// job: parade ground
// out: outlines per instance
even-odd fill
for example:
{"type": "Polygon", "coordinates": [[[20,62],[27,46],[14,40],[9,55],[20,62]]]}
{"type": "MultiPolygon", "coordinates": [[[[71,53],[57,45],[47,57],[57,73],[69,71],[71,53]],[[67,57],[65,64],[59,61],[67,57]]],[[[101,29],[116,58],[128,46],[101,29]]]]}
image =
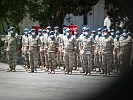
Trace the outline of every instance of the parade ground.
{"type": "Polygon", "coordinates": [[[8,67],[8,65],[4,63],[0,63],[0,100],[80,100],[78,99],[83,100],[89,97],[90,98],[94,97],[96,94],[101,92],[102,91],[103,91],[120,77],[118,74],[113,73],[112,72],[110,77],[106,77],[102,76],[99,72],[92,72],[92,75],[90,76],[82,76],[82,74],[78,72],[80,71],[73,70],[73,74],[71,75],[65,75],[61,69],[56,69],[56,70],[55,74],[49,74],[46,72],[45,72],[39,68],[37,69],[37,73],[30,73],[26,72],[22,66],[23,65],[17,65],[16,70],[16,72],[6,72],[6,70],[8,67]]]}

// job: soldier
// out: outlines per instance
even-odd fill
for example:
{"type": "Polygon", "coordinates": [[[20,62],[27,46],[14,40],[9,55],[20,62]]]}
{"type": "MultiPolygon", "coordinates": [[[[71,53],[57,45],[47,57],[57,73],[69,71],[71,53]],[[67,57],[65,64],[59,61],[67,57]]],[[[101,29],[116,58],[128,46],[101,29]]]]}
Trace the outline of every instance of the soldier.
{"type": "Polygon", "coordinates": [[[80,34],[78,29],[75,29],[74,32],[74,36],[73,37],[76,45],[75,46],[74,50],[73,54],[74,52],[73,58],[74,56],[73,61],[73,67],[76,71],[77,69],[77,68],[81,67],[81,64],[79,52],[79,40],[80,34]]]}
{"type": "Polygon", "coordinates": [[[57,55],[58,46],[58,42],[55,36],[54,37],[54,32],[52,31],[51,30],[50,35],[48,39],[48,57],[50,72],[48,73],[53,73],[51,72],[55,73],[55,69],[57,66],[57,57],[56,53],[57,55]]]}
{"type": "MultiPolygon", "coordinates": [[[[96,48],[95,44],[92,49],[92,70],[96,70],[96,66],[94,64],[94,52],[96,48]]],[[[91,33],[92,38],[95,40],[96,32],[95,30],[92,30],[91,33]]],[[[94,42],[95,42],[95,41],[94,40],[94,42]]]]}
{"type": "Polygon", "coordinates": [[[102,70],[104,75],[107,76],[107,75],[110,76],[110,74],[112,63],[112,52],[113,48],[112,50],[113,46],[113,41],[114,43],[112,36],[109,35],[108,29],[105,29],[103,30],[104,36],[102,40],[101,48],[102,52],[101,50],[102,56],[102,70]]]}
{"type": "Polygon", "coordinates": [[[50,35],[51,27],[52,26],[47,26],[46,29],[48,36],[50,35]]]}
{"type": "MultiPolygon", "coordinates": [[[[113,29],[110,30],[110,34],[114,40],[115,37],[115,30],[113,29]]],[[[115,65],[114,64],[112,59],[112,69],[113,71],[115,69],[115,65]]],[[[113,57],[113,53],[112,54],[112,58],[113,60],[114,55],[113,57]]],[[[114,47],[111,48],[114,49],[114,47]]],[[[113,50],[111,51],[113,52],[113,50]]]]}
{"type": "Polygon", "coordinates": [[[0,61],[2,61],[4,57],[4,40],[3,42],[2,38],[0,34],[0,61]]]}
{"type": "Polygon", "coordinates": [[[81,61],[82,59],[82,63],[83,71],[86,72],[82,75],[88,75],[88,72],[91,76],[92,65],[93,67],[92,60],[93,50],[94,42],[94,38],[90,35],[89,30],[89,28],[86,28],[85,32],[83,33],[84,37],[83,36],[81,43],[82,41],[82,48],[80,49],[80,53],[82,57],[81,61]]]}
{"type": "Polygon", "coordinates": [[[115,37],[115,30],[113,29],[110,30],[110,34],[114,40],[115,37]]]}
{"type": "Polygon", "coordinates": [[[127,35],[127,31],[128,30],[124,29],[122,30],[122,34],[119,40],[120,42],[120,54],[119,52],[120,60],[120,72],[127,72],[129,69],[130,60],[131,50],[130,52],[131,48],[132,44],[131,46],[132,40],[132,38],[131,37],[127,35]]]}
{"type": "MultiPolygon", "coordinates": [[[[102,59],[101,58],[100,45],[100,40],[102,36],[102,31],[101,33],[102,29],[103,28],[98,28],[97,31],[97,35],[95,37],[95,44],[94,57],[94,64],[97,69],[98,66],[98,70],[100,73],[101,69],[101,63],[100,63],[102,59]]],[[[97,70],[96,69],[96,71],[97,71],[97,70]]]]}
{"type": "Polygon", "coordinates": [[[114,44],[113,57],[113,59],[114,71],[119,72],[120,62],[119,58],[120,46],[120,41],[119,40],[120,36],[120,32],[117,32],[115,33],[114,44]]]}
{"type": "Polygon", "coordinates": [[[42,29],[40,29],[39,28],[37,37],[41,43],[39,43],[41,44],[37,46],[41,47],[39,49],[39,66],[42,65],[44,69],[45,63],[44,50],[44,36],[42,32],[42,29]]]}
{"type": "Polygon", "coordinates": [[[63,27],[62,31],[63,29],[62,34],[59,35],[59,48],[60,54],[61,66],[63,66],[63,69],[60,71],[64,71],[65,70],[64,57],[64,45],[65,47],[64,42],[64,38],[66,34],[66,31],[67,27],[63,27]]]}
{"type": "Polygon", "coordinates": [[[38,61],[39,57],[38,54],[39,56],[39,49],[38,45],[40,45],[40,42],[35,33],[35,29],[31,29],[31,37],[29,39],[29,54],[30,68],[30,73],[34,73],[36,71],[37,72],[38,61]]]}
{"type": "MultiPolygon", "coordinates": [[[[84,49],[83,48],[83,44],[82,40],[84,39],[84,34],[86,29],[85,25],[83,28],[82,26],[82,32],[80,36],[79,37],[79,51],[80,53],[80,50],[84,49]]],[[[79,53],[80,56],[80,59],[82,71],[79,72],[81,73],[85,73],[85,68],[84,70],[83,65],[82,54],[79,53]]]]}
{"type": "Polygon", "coordinates": [[[73,64],[73,54],[74,46],[74,42],[72,38],[71,37],[70,30],[68,27],[66,30],[66,33],[63,39],[64,43],[64,62],[66,69],[65,75],[66,74],[72,74],[73,64]]]}
{"type": "Polygon", "coordinates": [[[29,61],[29,34],[28,36],[29,32],[29,30],[30,29],[26,28],[24,30],[24,35],[22,37],[22,49],[24,60],[24,66],[27,70],[28,69],[30,68],[29,61]]]}
{"type": "Polygon", "coordinates": [[[46,29],[43,29],[42,33],[43,31],[44,43],[44,56],[45,60],[44,67],[46,70],[47,72],[49,70],[49,66],[48,57],[48,34],[46,29]]]}
{"type": "Polygon", "coordinates": [[[17,33],[15,33],[14,27],[10,27],[8,34],[8,36],[7,36],[5,41],[7,54],[9,69],[8,67],[7,72],[11,72],[9,71],[15,72],[15,68],[17,64],[17,60],[19,47],[19,38],[17,33]]]}
{"type": "MultiPolygon", "coordinates": [[[[54,28],[54,35],[59,45],[61,42],[60,37],[59,28],[60,27],[56,26],[54,28]]],[[[56,55],[57,55],[57,68],[58,66],[60,70],[61,63],[61,60],[60,56],[61,52],[59,49],[56,55]]]]}

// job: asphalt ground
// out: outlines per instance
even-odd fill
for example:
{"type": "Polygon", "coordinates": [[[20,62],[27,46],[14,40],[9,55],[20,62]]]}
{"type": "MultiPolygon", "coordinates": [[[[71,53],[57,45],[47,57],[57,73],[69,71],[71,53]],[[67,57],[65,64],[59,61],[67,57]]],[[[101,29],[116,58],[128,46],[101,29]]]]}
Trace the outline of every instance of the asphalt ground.
{"type": "Polygon", "coordinates": [[[55,74],[48,74],[48,72],[45,72],[40,68],[37,69],[37,73],[30,73],[26,72],[22,65],[17,65],[16,68],[16,72],[6,72],[6,70],[8,67],[8,65],[4,63],[0,63],[0,100],[79,100],[90,99],[94,97],[101,92],[104,92],[107,88],[121,77],[121,75],[117,74],[112,72],[110,77],[107,77],[103,76],[98,72],[92,71],[92,75],[90,76],[84,76],[76,70],[73,70],[73,74],[71,75],[65,75],[63,71],[60,70],[62,69],[56,69],[55,74]]]}

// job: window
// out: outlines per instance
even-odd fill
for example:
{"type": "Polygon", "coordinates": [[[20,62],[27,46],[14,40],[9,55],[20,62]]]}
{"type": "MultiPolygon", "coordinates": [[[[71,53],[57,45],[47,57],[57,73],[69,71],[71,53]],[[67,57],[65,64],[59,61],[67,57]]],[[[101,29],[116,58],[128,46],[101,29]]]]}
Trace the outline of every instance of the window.
{"type": "Polygon", "coordinates": [[[84,23],[82,24],[87,25],[88,21],[87,18],[87,14],[84,14],[83,17],[83,21],[84,23]]]}

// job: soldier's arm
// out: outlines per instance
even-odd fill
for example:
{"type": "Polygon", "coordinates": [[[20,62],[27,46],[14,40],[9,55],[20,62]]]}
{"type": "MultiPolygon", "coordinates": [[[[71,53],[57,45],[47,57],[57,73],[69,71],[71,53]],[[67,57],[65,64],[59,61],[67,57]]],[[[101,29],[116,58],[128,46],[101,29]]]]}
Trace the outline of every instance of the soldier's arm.
{"type": "Polygon", "coordinates": [[[8,38],[7,35],[4,43],[4,50],[7,51],[8,45],[8,38]]]}

